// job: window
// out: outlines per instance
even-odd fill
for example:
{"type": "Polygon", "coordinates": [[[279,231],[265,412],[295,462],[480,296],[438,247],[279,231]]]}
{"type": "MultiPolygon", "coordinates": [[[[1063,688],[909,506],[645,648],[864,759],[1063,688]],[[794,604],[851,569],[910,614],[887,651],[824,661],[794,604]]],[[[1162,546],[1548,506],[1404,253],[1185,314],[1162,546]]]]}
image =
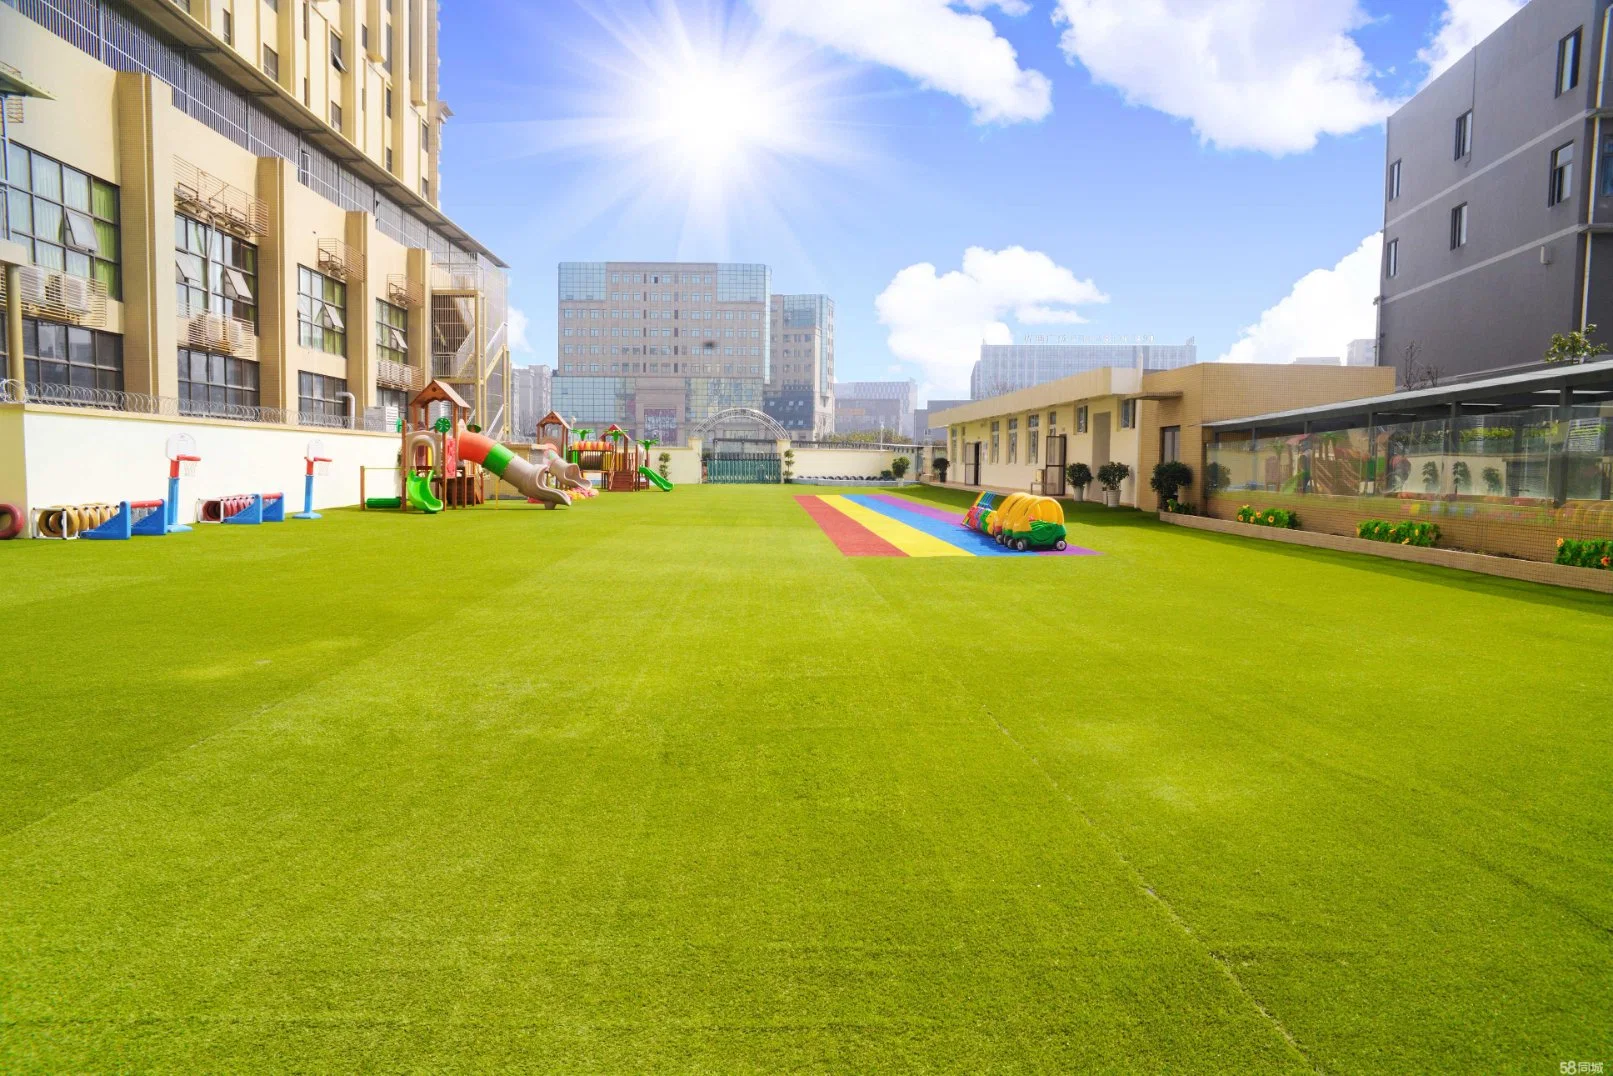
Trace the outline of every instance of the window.
{"type": "Polygon", "coordinates": [[[299,150],[298,169],[298,179],[300,183],[306,186],[311,184],[311,157],[308,150],[299,150]]]}
{"type": "Polygon", "coordinates": [[[1560,96],[1574,89],[1578,85],[1582,32],[1579,28],[1559,41],[1557,60],[1557,73],[1555,93],[1560,96]]]}
{"type": "Polygon", "coordinates": [[[1570,142],[1552,151],[1548,205],[1554,206],[1569,200],[1572,195],[1574,144],[1570,142]]]}
{"type": "Polygon", "coordinates": [[[997,421],[993,421],[990,426],[990,439],[989,462],[994,464],[998,462],[999,456],[999,429],[1000,423],[997,421]]]}
{"type": "Polygon", "coordinates": [[[1040,434],[1039,427],[1040,415],[1033,414],[1027,417],[1027,440],[1026,463],[1035,466],[1039,461],[1039,440],[1040,434]]]}
{"type": "Polygon", "coordinates": [[[1469,208],[1468,203],[1462,203],[1452,209],[1450,217],[1450,248],[1454,250],[1466,245],[1468,238],[1468,224],[1469,208]]]}
{"type": "Polygon", "coordinates": [[[182,348],[178,352],[180,407],[181,414],[225,417],[241,415],[239,411],[231,412],[232,408],[260,406],[260,370],[257,362],[182,348]]]}
{"type": "Polygon", "coordinates": [[[429,178],[422,177],[420,181],[420,194],[429,201],[431,197],[431,190],[429,178]]]}
{"type": "Polygon", "coordinates": [[[298,316],[299,342],[301,346],[338,355],[346,356],[345,303],[346,293],[345,284],[302,266],[298,266],[298,316]]]}
{"type": "Polygon", "coordinates": [[[228,45],[233,45],[233,16],[231,11],[227,9],[221,12],[222,40],[228,45]]]}
{"type": "Polygon", "coordinates": [[[367,24],[361,24],[361,47],[368,53],[370,43],[369,28],[367,24]]]}
{"type": "Polygon", "coordinates": [[[387,118],[393,117],[394,99],[394,92],[391,88],[387,88],[384,97],[384,113],[387,118]]]}
{"type": "Polygon", "coordinates": [[[1458,117],[1456,121],[1454,147],[1454,158],[1460,160],[1470,155],[1472,151],[1473,127],[1473,111],[1469,110],[1458,117]]]}
{"type": "Polygon", "coordinates": [[[256,329],[258,323],[257,284],[257,246],[220,230],[176,213],[174,234],[177,313],[182,317],[204,312],[218,313],[244,321],[256,329]]]}
{"type": "Polygon", "coordinates": [[[276,51],[265,44],[262,48],[262,69],[267,76],[277,82],[279,77],[278,62],[278,55],[276,51]]]}
{"type": "Polygon", "coordinates": [[[101,282],[113,299],[121,299],[119,188],[13,142],[9,146],[10,189],[6,199],[11,238],[30,251],[34,265],[101,282]]]}
{"type": "Polygon", "coordinates": [[[1085,404],[1076,408],[1076,419],[1075,417],[1076,431],[1079,434],[1083,434],[1088,432],[1089,417],[1089,408],[1085,404]]]}
{"type": "Polygon", "coordinates": [[[1166,462],[1178,461],[1180,457],[1180,425],[1162,427],[1160,431],[1160,462],[1166,462]]]}
{"type": "Polygon", "coordinates": [[[1120,429],[1129,429],[1135,427],[1137,415],[1137,400],[1122,400],[1120,410],[1120,429]]]}
{"type": "Polygon", "coordinates": [[[1388,241],[1385,250],[1385,265],[1384,270],[1386,278],[1393,279],[1398,275],[1398,239],[1388,241]]]}
{"type": "Polygon", "coordinates": [[[393,151],[389,146],[384,150],[385,166],[386,170],[390,172],[394,170],[394,162],[393,151]]]}
{"type": "Polygon", "coordinates": [[[330,123],[339,133],[342,129],[342,122],[343,116],[341,107],[338,103],[333,101],[330,105],[330,123]]]}
{"type": "Polygon", "coordinates": [[[303,424],[333,426],[345,426],[347,417],[346,403],[339,395],[347,390],[346,379],[299,371],[299,392],[298,421],[303,424]]]}
{"type": "Polygon", "coordinates": [[[1390,201],[1400,198],[1401,188],[1401,177],[1402,161],[1398,159],[1390,165],[1389,172],[1387,197],[1390,201]]]}
{"type": "Polygon", "coordinates": [[[51,386],[123,391],[122,336],[46,321],[23,318],[23,338],[24,380],[30,386],[40,385],[47,396],[51,386]]]}
{"type": "Polygon", "coordinates": [[[343,42],[341,36],[334,31],[330,32],[330,55],[332,64],[338,71],[346,71],[346,66],[343,56],[343,42]]]}
{"type": "Polygon", "coordinates": [[[409,348],[407,336],[407,310],[377,298],[376,303],[376,353],[378,358],[405,365],[409,364],[409,348]]]}
{"type": "Polygon", "coordinates": [[[1007,456],[1007,463],[1012,464],[1017,463],[1018,440],[1018,418],[1009,418],[1008,423],[1007,456]]]}

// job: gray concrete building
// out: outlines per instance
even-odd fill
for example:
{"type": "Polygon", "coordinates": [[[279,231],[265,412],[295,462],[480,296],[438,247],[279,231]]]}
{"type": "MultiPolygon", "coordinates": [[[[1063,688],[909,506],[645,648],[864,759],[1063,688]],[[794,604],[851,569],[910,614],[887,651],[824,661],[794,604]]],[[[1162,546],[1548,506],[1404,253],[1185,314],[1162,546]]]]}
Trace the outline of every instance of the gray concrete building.
{"type": "Polygon", "coordinates": [[[913,437],[917,386],[914,380],[900,381],[839,383],[834,386],[836,432],[841,434],[878,432],[913,437]]]}
{"type": "Polygon", "coordinates": [[[833,300],[825,295],[775,295],[771,296],[772,362],[764,393],[764,411],[798,439],[813,440],[832,435],[836,426],[833,388],[834,368],[835,314],[833,300]]]}
{"type": "Polygon", "coordinates": [[[1613,330],[1613,174],[1599,162],[1603,153],[1613,153],[1613,130],[1598,117],[1605,77],[1599,70],[1610,0],[1533,0],[1395,113],[1388,121],[1385,181],[1384,247],[1378,315],[1377,363],[1396,367],[1403,384],[1539,366],[1552,334],[1596,323],[1613,330]]]}
{"type": "Polygon", "coordinates": [[[1089,336],[1036,335],[1023,337],[1020,343],[1008,345],[981,344],[980,358],[971,373],[971,399],[980,400],[1100,368],[1151,370],[1172,369],[1197,363],[1196,342],[1191,338],[1181,345],[1157,345],[1151,336],[1089,336]]]}
{"type": "Polygon", "coordinates": [[[972,402],[965,399],[930,399],[924,408],[916,409],[914,423],[916,432],[915,441],[944,445],[948,439],[948,428],[944,426],[934,427],[930,426],[929,415],[972,402]]]}
{"type": "Polygon", "coordinates": [[[1344,365],[1354,367],[1364,366],[1368,367],[1377,365],[1377,348],[1376,341],[1369,339],[1359,339],[1351,341],[1348,345],[1344,365]]]}

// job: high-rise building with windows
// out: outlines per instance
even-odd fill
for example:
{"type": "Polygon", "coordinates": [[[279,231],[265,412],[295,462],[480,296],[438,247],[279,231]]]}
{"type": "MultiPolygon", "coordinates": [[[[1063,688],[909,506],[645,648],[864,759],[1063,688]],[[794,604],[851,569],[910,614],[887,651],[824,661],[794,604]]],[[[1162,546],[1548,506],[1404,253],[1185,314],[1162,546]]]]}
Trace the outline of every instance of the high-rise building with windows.
{"type": "Polygon", "coordinates": [[[772,364],[764,395],[764,410],[795,437],[804,440],[823,438],[835,431],[835,409],[833,392],[835,319],[833,299],[825,295],[773,295],[772,300],[772,364]]]}
{"type": "Polygon", "coordinates": [[[449,112],[437,93],[437,0],[334,0],[245,4],[198,0],[6,0],[0,6],[0,89],[23,114],[6,127],[3,181],[10,207],[0,235],[0,259],[16,265],[1,341],[14,394],[197,417],[328,426],[373,424],[433,376],[452,382],[483,428],[502,435],[509,421],[504,263],[440,211],[438,130],[449,112]]]}
{"type": "Polygon", "coordinates": [[[971,397],[977,401],[1095,369],[1108,368],[1151,370],[1174,369],[1197,362],[1196,342],[1192,339],[1181,345],[1154,344],[1152,337],[1037,337],[1012,345],[981,344],[980,356],[971,375],[971,397]]]}
{"type": "Polygon", "coordinates": [[[838,383],[834,387],[836,434],[875,433],[913,438],[918,384],[913,380],[895,381],[838,383]]]}
{"type": "Polygon", "coordinates": [[[1532,0],[1394,113],[1387,122],[1384,185],[1384,239],[1376,362],[1396,368],[1402,384],[1423,385],[1466,375],[1517,370],[1541,364],[1552,334],[1613,324],[1613,145],[1604,107],[1609,0],[1532,0]]]}
{"type": "Polygon", "coordinates": [[[533,439],[538,422],[552,410],[551,394],[552,370],[546,365],[515,366],[512,371],[512,436],[516,441],[529,442],[533,439]]]}
{"type": "Polygon", "coordinates": [[[599,430],[615,423],[639,437],[654,437],[663,443],[681,443],[703,421],[732,406],[761,410],[771,361],[770,269],[760,264],[637,262],[566,262],[559,265],[556,369],[553,384],[554,409],[576,425],[599,430]]]}

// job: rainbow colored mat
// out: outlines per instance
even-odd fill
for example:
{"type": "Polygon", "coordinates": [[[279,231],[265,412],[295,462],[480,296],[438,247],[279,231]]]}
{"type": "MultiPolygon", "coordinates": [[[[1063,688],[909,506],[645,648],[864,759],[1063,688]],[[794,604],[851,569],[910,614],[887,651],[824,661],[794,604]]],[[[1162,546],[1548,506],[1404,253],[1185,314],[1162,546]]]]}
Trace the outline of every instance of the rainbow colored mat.
{"type": "MultiPolygon", "coordinates": [[[[964,513],[887,494],[856,494],[852,495],[802,495],[795,498],[845,556],[906,557],[1030,556],[1003,548],[990,537],[963,526],[964,513]]],[[[1096,551],[1071,545],[1062,552],[1049,551],[1035,555],[1072,556],[1097,555],[1096,551]]]]}

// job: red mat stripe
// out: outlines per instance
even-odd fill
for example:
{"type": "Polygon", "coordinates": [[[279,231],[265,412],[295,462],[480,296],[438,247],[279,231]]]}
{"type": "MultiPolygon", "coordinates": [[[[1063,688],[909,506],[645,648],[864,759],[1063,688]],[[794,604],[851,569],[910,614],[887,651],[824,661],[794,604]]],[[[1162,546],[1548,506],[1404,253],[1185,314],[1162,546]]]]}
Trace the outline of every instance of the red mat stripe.
{"type": "Polygon", "coordinates": [[[871,556],[906,557],[906,553],[854,520],[824,503],[818,496],[800,495],[794,498],[845,556],[871,556]]]}

